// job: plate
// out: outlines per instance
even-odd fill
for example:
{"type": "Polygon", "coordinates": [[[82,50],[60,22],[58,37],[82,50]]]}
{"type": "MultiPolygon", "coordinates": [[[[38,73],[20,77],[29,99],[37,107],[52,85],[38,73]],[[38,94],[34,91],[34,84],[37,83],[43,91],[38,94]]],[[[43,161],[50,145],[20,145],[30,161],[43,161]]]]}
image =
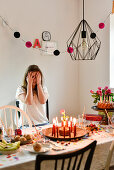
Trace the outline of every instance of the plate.
{"type": "Polygon", "coordinates": [[[65,150],[65,148],[61,146],[56,147],[58,146],[52,146],[52,150],[58,151],[65,150]]]}
{"type": "Polygon", "coordinates": [[[30,152],[33,153],[44,153],[49,151],[51,149],[49,148],[48,148],[44,146],[42,146],[41,150],[37,152],[35,150],[34,152],[33,145],[28,145],[25,149],[25,150],[30,152]]]}
{"type": "Polygon", "coordinates": [[[13,154],[19,152],[20,150],[20,148],[15,150],[9,151],[0,151],[0,154],[7,155],[13,154]]]}

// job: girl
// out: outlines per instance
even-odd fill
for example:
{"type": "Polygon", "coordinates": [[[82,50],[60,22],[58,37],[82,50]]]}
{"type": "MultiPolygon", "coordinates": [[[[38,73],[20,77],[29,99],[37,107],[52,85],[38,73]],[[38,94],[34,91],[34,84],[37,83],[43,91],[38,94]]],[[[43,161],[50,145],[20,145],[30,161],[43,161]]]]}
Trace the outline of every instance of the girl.
{"type": "Polygon", "coordinates": [[[30,117],[31,121],[33,121],[35,125],[43,125],[48,123],[48,118],[47,120],[46,113],[45,104],[48,98],[48,92],[46,87],[44,86],[43,85],[43,75],[40,69],[37,65],[30,65],[27,69],[27,70],[24,77],[23,84],[22,86],[17,89],[16,95],[16,99],[20,100],[21,101],[20,106],[21,109],[25,111],[28,115],[30,117]]]}

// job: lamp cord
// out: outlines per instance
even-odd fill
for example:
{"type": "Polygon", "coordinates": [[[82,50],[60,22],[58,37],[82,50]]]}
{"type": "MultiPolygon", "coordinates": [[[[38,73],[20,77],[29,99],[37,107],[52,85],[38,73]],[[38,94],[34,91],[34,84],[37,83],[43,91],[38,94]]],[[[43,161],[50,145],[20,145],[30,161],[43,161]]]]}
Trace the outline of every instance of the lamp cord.
{"type": "Polygon", "coordinates": [[[83,1],[83,32],[84,30],[84,0],[83,1]]]}

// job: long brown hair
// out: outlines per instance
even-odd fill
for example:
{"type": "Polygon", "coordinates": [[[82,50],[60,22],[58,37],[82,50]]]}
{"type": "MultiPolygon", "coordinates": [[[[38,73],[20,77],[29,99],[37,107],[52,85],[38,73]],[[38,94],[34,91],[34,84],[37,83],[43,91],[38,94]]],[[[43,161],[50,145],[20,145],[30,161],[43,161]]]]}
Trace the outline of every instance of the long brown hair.
{"type": "MultiPolygon", "coordinates": [[[[42,72],[38,66],[36,65],[30,65],[27,69],[24,76],[22,88],[23,87],[27,93],[27,83],[28,85],[27,81],[27,77],[29,72],[36,72],[36,71],[40,72],[41,76],[41,83],[43,86],[43,76],[42,72]]],[[[37,91],[37,84],[35,87],[35,91],[37,91]]]]}

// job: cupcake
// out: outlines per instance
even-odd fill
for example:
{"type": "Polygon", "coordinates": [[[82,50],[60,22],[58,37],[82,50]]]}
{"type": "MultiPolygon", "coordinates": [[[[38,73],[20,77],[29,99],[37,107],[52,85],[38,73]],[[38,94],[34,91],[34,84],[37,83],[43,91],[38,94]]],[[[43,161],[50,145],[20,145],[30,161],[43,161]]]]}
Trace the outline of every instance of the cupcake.
{"type": "Polygon", "coordinates": [[[36,152],[40,151],[42,146],[40,146],[42,145],[36,142],[33,144],[33,148],[36,152]]]}

